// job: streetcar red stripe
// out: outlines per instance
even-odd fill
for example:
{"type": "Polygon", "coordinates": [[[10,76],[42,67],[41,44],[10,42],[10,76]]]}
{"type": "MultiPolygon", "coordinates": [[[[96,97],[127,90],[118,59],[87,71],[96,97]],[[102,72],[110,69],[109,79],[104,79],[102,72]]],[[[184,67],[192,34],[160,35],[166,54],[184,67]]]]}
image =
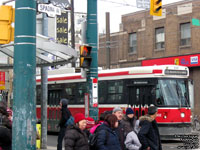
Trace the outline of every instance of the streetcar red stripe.
{"type": "MultiPolygon", "coordinates": [[[[131,75],[140,75],[155,74],[161,74],[162,72],[162,70],[153,70],[152,73],[131,73],[130,75],[129,71],[118,72],[110,73],[102,73],[98,74],[98,77],[105,77],[116,76],[131,75]]],[[[77,75],[79,76],[75,76],[59,77],[49,78],[48,81],[53,81],[68,80],[83,79],[85,79],[80,76],[82,75],[77,75]]],[[[41,79],[39,79],[35,81],[40,82],[41,82],[41,79]]]]}
{"type": "Polygon", "coordinates": [[[159,73],[157,74],[162,74],[163,70],[159,70],[155,69],[153,70],[153,74],[159,73]]]}

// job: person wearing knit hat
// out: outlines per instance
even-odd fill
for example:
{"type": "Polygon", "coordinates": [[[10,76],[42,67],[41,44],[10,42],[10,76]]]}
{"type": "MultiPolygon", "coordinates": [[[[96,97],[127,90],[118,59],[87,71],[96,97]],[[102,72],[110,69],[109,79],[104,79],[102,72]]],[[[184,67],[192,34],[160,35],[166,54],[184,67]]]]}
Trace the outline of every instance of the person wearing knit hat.
{"type": "Polygon", "coordinates": [[[95,126],[95,120],[93,118],[89,117],[87,118],[86,119],[86,124],[87,122],[86,129],[84,131],[87,135],[89,139],[90,135],[90,129],[95,126]]]}
{"type": "Polygon", "coordinates": [[[126,111],[126,115],[133,114],[134,116],[134,112],[133,109],[129,108],[127,108],[126,111]]]}
{"type": "Polygon", "coordinates": [[[68,99],[63,98],[60,100],[61,112],[61,117],[59,122],[58,127],[60,127],[60,129],[59,133],[58,138],[57,150],[62,150],[62,142],[65,135],[66,127],[66,123],[69,118],[70,118],[71,114],[71,113],[67,106],[68,106],[68,99]]]}
{"type": "Polygon", "coordinates": [[[151,149],[162,150],[161,139],[160,141],[160,136],[157,123],[155,119],[157,115],[157,107],[153,106],[149,106],[148,110],[148,114],[139,118],[140,122],[139,124],[141,128],[140,129],[139,134],[138,132],[138,137],[142,145],[142,148],[140,149],[145,149],[149,150],[151,149]]]}
{"type": "Polygon", "coordinates": [[[118,126],[115,130],[115,131],[119,138],[121,149],[121,150],[125,150],[126,149],[125,146],[124,142],[125,140],[125,132],[123,131],[125,131],[124,127],[122,123],[123,114],[123,110],[119,107],[115,107],[113,110],[113,114],[117,117],[119,125],[118,126]]]}
{"type": "Polygon", "coordinates": [[[122,120],[123,114],[123,110],[119,107],[115,107],[113,110],[113,114],[117,116],[115,117],[117,117],[119,121],[122,120]]]}
{"type": "Polygon", "coordinates": [[[90,129],[89,130],[95,125],[95,120],[93,118],[89,117],[87,119],[86,117],[87,124],[86,129],[90,129]]]}
{"type": "Polygon", "coordinates": [[[75,124],[83,120],[86,120],[85,116],[81,113],[77,113],[74,117],[74,120],[75,124]]]}
{"type": "MultiPolygon", "coordinates": [[[[150,115],[154,115],[157,111],[157,107],[153,106],[150,106],[148,109],[148,114],[150,115]]],[[[156,117],[156,116],[155,115],[155,117],[156,117]]]]}
{"type": "Polygon", "coordinates": [[[80,113],[76,113],[74,117],[74,122],[75,124],[71,126],[70,125],[66,131],[65,136],[65,148],[66,150],[70,149],[77,150],[89,150],[88,137],[84,130],[86,129],[87,122],[85,117],[84,114],[80,113]]]}
{"type": "Polygon", "coordinates": [[[126,136],[129,132],[134,131],[135,125],[137,119],[134,115],[134,112],[132,108],[127,108],[126,111],[126,115],[123,117],[122,122],[123,126],[124,124],[125,134],[126,136]]]}

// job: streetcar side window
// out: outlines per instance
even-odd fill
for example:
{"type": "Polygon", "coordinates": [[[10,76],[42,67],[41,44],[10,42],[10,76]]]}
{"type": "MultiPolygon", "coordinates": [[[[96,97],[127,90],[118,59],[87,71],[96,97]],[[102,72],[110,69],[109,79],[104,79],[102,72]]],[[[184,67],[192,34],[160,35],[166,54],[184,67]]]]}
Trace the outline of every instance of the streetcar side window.
{"type": "Polygon", "coordinates": [[[98,86],[98,90],[99,100],[99,104],[103,104],[106,103],[107,88],[107,81],[99,81],[98,86]]]}
{"type": "Polygon", "coordinates": [[[79,83],[77,89],[78,90],[77,93],[78,91],[77,96],[77,104],[84,104],[84,96],[86,92],[87,94],[87,86],[85,82],[83,83],[79,83]]]}
{"type": "Polygon", "coordinates": [[[123,80],[116,80],[114,81],[108,81],[108,97],[106,103],[113,104],[123,104],[123,80]]]}
{"type": "Polygon", "coordinates": [[[75,98],[76,84],[74,83],[70,84],[66,84],[65,90],[64,93],[65,91],[64,96],[69,100],[69,104],[75,104],[76,102],[75,103],[75,98]]]}
{"type": "Polygon", "coordinates": [[[40,105],[41,103],[41,87],[37,86],[36,93],[36,105],[40,105]]]}

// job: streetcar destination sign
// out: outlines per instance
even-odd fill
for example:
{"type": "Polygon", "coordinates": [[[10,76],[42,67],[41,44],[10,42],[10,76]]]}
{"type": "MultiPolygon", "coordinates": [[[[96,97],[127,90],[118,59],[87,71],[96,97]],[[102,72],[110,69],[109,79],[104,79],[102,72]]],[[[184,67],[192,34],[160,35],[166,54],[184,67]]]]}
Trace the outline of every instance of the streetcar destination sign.
{"type": "Polygon", "coordinates": [[[57,15],[61,15],[61,8],[55,6],[51,3],[49,4],[38,4],[38,10],[39,12],[48,13],[46,14],[50,17],[55,17],[57,15]]]}

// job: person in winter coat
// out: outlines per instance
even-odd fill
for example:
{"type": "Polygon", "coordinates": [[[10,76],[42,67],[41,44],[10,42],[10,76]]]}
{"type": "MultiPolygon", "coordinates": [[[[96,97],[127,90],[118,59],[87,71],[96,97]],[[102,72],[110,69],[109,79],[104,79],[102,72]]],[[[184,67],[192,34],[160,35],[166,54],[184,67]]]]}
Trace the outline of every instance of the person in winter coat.
{"type": "Polygon", "coordinates": [[[148,115],[147,115],[140,117],[140,125],[141,127],[139,133],[138,132],[138,137],[142,145],[142,150],[162,150],[161,142],[160,140],[160,136],[156,120],[155,119],[157,115],[157,107],[153,106],[150,106],[148,109],[148,115]]]}
{"type": "Polygon", "coordinates": [[[9,120],[8,116],[9,116],[6,110],[6,106],[5,108],[0,106],[0,148],[3,150],[11,150],[12,146],[12,126],[10,121],[9,120]]]}
{"type": "Polygon", "coordinates": [[[95,120],[93,118],[89,117],[87,118],[86,119],[86,124],[87,122],[86,129],[84,130],[88,137],[89,139],[90,133],[90,129],[95,126],[95,120]]]}
{"type": "Polygon", "coordinates": [[[118,126],[115,130],[115,131],[118,136],[120,142],[121,150],[125,150],[126,149],[125,146],[124,142],[125,140],[125,128],[123,124],[122,125],[123,112],[121,108],[119,107],[115,107],[113,110],[113,114],[117,117],[119,125],[118,126]]]}
{"type": "Polygon", "coordinates": [[[85,132],[84,131],[85,129],[87,124],[85,116],[81,113],[79,113],[74,116],[74,122],[75,124],[71,126],[67,127],[67,129],[65,135],[65,150],[89,150],[88,138],[85,132]]]}
{"type": "Polygon", "coordinates": [[[121,121],[124,126],[125,134],[126,135],[130,132],[134,130],[135,124],[137,119],[136,118],[134,115],[134,111],[130,108],[127,108],[126,110],[126,114],[123,118],[122,121],[121,121]]]}
{"type": "Polygon", "coordinates": [[[127,149],[130,150],[139,150],[141,146],[141,144],[136,133],[134,132],[136,131],[132,131],[128,133],[126,137],[125,144],[127,149]]]}
{"type": "Polygon", "coordinates": [[[101,125],[102,125],[105,119],[105,117],[109,114],[113,114],[108,112],[109,111],[105,111],[101,113],[97,124],[93,126],[90,130],[90,133],[93,134],[94,134],[97,128],[101,125]]]}
{"type": "Polygon", "coordinates": [[[96,144],[97,150],[121,150],[119,140],[117,135],[114,130],[114,129],[118,127],[118,120],[116,116],[112,114],[110,114],[106,116],[105,121],[100,127],[99,132],[98,130],[97,142],[97,146],[96,144]]]}
{"type": "Polygon", "coordinates": [[[57,150],[62,150],[62,142],[65,135],[66,129],[66,125],[65,125],[67,120],[70,118],[71,114],[71,113],[67,107],[68,103],[68,100],[66,99],[62,99],[60,100],[61,112],[61,118],[59,122],[60,131],[59,132],[58,139],[57,150]]]}

